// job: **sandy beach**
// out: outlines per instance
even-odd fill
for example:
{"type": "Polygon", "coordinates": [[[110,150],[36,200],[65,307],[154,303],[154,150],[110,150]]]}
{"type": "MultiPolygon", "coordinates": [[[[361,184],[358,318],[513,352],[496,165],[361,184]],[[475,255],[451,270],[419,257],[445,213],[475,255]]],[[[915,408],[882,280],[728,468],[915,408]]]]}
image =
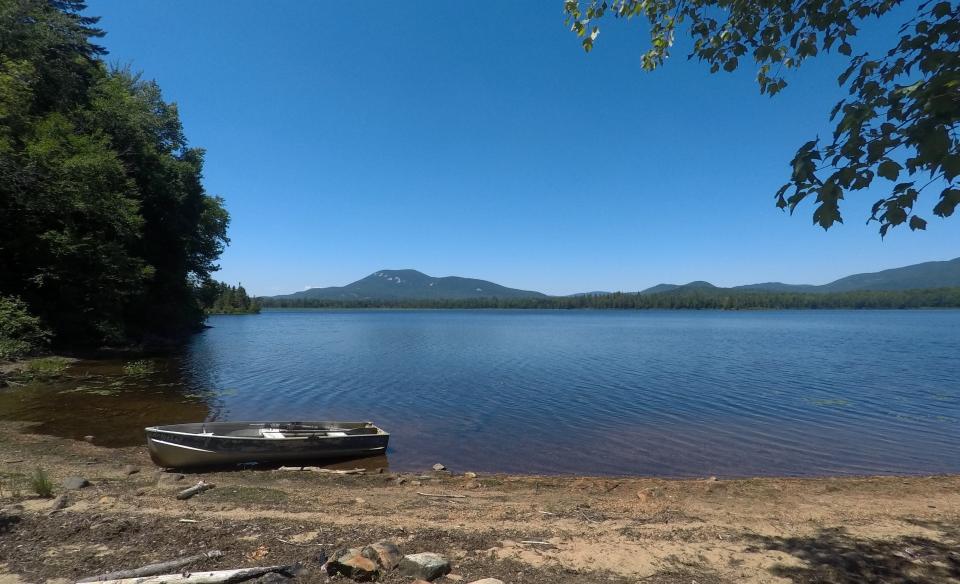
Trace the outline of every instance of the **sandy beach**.
{"type": "MultiPolygon", "coordinates": [[[[437,552],[452,560],[452,572],[437,582],[468,582],[491,576],[508,583],[731,582],[957,582],[960,575],[960,476],[799,479],[759,478],[742,480],[478,475],[466,468],[398,474],[372,464],[363,474],[335,475],[307,471],[253,470],[177,474],[163,472],[151,463],[145,448],[106,449],[83,442],[30,433],[26,424],[5,422],[0,428],[0,505],[5,509],[0,527],[0,582],[61,582],[218,549],[224,554],[195,567],[209,570],[302,562],[299,582],[326,582],[318,559],[341,549],[389,539],[405,553],[437,552]],[[51,514],[53,500],[30,493],[29,476],[38,466],[46,470],[55,485],[54,495],[66,494],[66,507],[51,514]],[[217,486],[184,502],[175,499],[176,493],[202,480],[217,486]],[[61,483],[70,476],[89,480],[86,488],[65,491],[61,483]]],[[[382,582],[408,582],[412,579],[388,571],[382,582]]]]}

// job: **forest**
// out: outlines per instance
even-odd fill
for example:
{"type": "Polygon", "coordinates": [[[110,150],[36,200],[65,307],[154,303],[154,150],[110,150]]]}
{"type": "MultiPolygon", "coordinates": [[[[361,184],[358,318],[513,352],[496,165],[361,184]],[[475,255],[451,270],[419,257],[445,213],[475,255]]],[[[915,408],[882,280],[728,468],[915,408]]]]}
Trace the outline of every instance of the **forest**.
{"type": "Polygon", "coordinates": [[[204,150],[188,145],[175,104],[164,101],[159,86],[127,68],[108,66],[97,40],[104,35],[95,18],[82,15],[85,3],[75,0],[22,0],[0,3],[0,319],[0,340],[14,356],[48,342],[59,349],[175,342],[202,327],[205,316],[199,292],[209,284],[227,239],[228,214],[221,199],[207,193],[202,184],[204,150]]]}
{"type": "Polygon", "coordinates": [[[255,314],[260,312],[260,304],[258,299],[250,296],[242,285],[232,286],[225,283],[212,281],[205,284],[200,291],[200,302],[206,314],[255,314]]]}
{"type": "Polygon", "coordinates": [[[755,291],[693,290],[649,294],[633,293],[622,293],[536,298],[486,298],[451,300],[406,300],[386,301],[370,299],[362,300],[283,299],[259,298],[260,305],[267,308],[334,308],[347,309],[370,308],[422,308],[429,309],[452,308],[468,309],[483,308],[518,309],[703,309],[726,310],[827,309],[899,309],[922,308],[960,308],[960,287],[899,291],[861,291],[834,293],[798,293],[755,291]]]}

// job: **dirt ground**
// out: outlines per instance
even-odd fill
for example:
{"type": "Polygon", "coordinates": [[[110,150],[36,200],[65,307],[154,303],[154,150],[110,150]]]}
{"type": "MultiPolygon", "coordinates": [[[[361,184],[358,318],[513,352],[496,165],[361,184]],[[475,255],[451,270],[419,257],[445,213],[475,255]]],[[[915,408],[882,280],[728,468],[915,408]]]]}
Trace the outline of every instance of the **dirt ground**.
{"type": "MultiPolygon", "coordinates": [[[[431,550],[453,559],[453,574],[436,581],[443,584],[495,577],[507,583],[598,583],[843,582],[960,582],[960,476],[803,479],[687,480],[482,475],[463,476],[470,468],[420,474],[379,472],[373,459],[366,474],[345,476],[275,470],[243,470],[186,474],[180,481],[161,475],[143,448],[105,449],[91,444],[24,432],[24,424],[4,423],[0,425],[0,506],[8,510],[0,518],[0,583],[60,582],[216,549],[224,555],[191,568],[208,570],[301,562],[304,567],[297,582],[326,582],[319,568],[322,555],[384,539],[394,541],[406,554],[431,550]],[[38,466],[50,473],[56,495],[67,492],[67,508],[50,514],[51,501],[32,494],[29,477],[38,466]],[[174,494],[202,479],[217,486],[187,501],[176,500],[174,494]],[[82,476],[93,484],[80,490],[64,491],[59,484],[68,476],[82,476]],[[418,493],[463,495],[459,498],[426,497],[418,493]],[[138,473],[126,475],[125,465],[140,467],[138,473]]],[[[390,572],[383,581],[397,583],[411,580],[390,572]]]]}

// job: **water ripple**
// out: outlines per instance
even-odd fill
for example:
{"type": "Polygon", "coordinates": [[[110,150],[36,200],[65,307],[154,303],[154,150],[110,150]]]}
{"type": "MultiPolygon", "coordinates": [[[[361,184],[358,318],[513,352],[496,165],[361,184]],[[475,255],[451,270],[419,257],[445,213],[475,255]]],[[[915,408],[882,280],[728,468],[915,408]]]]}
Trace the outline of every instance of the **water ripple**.
{"type": "Polygon", "coordinates": [[[182,362],[187,385],[217,392],[215,416],[233,419],[351,418],[376,420],[392,432],[391,465],[414,469],[441,460],[452,467],[484,471],[691,476],[795,475],[959,472],[960,464],[960,363],[954,358],[960,348],[960,311],[871,312],[867,311],[730,313],[704,312],[410,311],[275,311],[252,317],[213,317],[212,327],[197,338],[182,362]]]}

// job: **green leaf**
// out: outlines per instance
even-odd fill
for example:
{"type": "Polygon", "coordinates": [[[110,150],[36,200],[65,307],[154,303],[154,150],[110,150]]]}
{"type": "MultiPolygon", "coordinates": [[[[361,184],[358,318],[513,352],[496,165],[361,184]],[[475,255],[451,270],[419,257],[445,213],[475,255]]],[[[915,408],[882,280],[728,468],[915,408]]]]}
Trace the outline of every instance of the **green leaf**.
{"type": "Polygon", "coordinates": [[[902,168],[899,164],[891,160],[887,159],[882,162],[879,166],[877,172],[878,175],[889,180],[894,181],[899,177],[899,173],[902,168]]]}

